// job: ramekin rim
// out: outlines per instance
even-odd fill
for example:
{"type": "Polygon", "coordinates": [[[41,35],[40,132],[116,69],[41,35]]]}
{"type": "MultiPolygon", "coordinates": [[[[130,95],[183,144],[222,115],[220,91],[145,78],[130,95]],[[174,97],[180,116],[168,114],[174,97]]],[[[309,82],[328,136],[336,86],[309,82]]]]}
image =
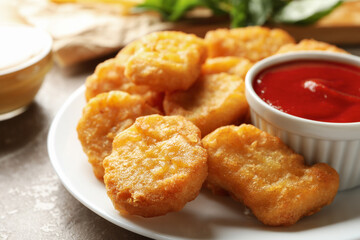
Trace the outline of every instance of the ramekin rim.
{"type": "Polygon", "coordinates": [[[1,27],[12,27],[30,29],[40,35],[44,39],[45,43],[43,48],[40,53],[28,60],[23,63],[20,64],[9,68],[4,70],[0,70],[0,76],[4,76],[18,72],[34,65],[41,61],[41,60],[45,58],[50,54],[52,50],[53,40],[49,33],[48,33],[39,27],[16,24],[14,25],[1,25],[1,27]]]}
{"type": "Polygon", "coordinates": [[[354,55],[341,53],[320,51],[300,51],[296,52],[285,53],[274,55],[264,59],[254,64],[254,65],[248,72],[245,78],[245,85],[246,95],[250,94],[262,107],[284,118],[290,119],[299,123],[304,123],[311,124],[314,126],[324,126],[340,128],[344,128],[360,127],[360,122],[348,122],[344,123],[326,122],[313,120],[295,116],[281,111],[269,105],[256,94],[253,88],[253,80],[256,75],[262,70],[271,66],[290,61],[302,59],[305,60],[314,60],[314,59],[331,61],[334,62],[351,62],[349,61],[359,62],[360,67],[360,57],[354,55]],[[325,57],[329,57],[345,60],[343,61],[337,61],[333,59],[328,59],[325,57]],[[276,61],[273,63],[271,62],[276,61]]]}

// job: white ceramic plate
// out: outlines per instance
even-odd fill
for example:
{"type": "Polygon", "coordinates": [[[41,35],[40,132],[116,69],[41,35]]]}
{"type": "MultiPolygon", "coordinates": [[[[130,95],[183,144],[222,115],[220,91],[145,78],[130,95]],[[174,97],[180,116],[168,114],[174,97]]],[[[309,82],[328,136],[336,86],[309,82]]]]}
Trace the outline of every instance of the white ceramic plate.
{"type": "Polygon", "coordinates": [[[122,216],[114,209],[110,200],[107,196],[104,185],[94,177],[92,170],[77,138],[76,125],[81,115],[82,109],[85,104],[84,95],[85,86],[81,86],[66,102],[56,116],[51,126],[48,137],[48,152],[53,166],[67,190],[77,199],[87,207],[102,217],[115,224],[130,231],[155,239],[187,239],[191,238],[202,239],[275,239],[279,240],[284,239],[360,239],[360,188],[354,189],[339,193],[332,204],[324,208],[319,212],[312,216],[304,218],[291,227],[266,227],[259,222],[250,214],[246,214],[246,209],[240,204],[227,197],[216,197],[205,190],[193,201],[187,204],[180,212],[167,214],[166,216],[146,219],[141,217],[133,216],[126,217],[122,216]]]}

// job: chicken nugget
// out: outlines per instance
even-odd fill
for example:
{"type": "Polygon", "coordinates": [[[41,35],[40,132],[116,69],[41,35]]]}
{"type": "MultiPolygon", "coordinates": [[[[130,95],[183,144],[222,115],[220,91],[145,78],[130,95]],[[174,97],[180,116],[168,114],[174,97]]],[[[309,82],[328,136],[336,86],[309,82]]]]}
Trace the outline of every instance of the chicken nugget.
{"type": "MultiPolygon", "coordinates": [[[[228,56],[226,57],[222,57],[208,58],[204,64],[202,66],[202,73],[203,75],[208,74],[213,74],[225,72],[226,73],[233,74],[239,76],[244,79],[245,79],[247,73],[254,64],[249,60],[241,57],[228,56]]],[[[250,111],[248,111],[247,116],[243,118],[243,120],[239,122],[249,123],[251,122],[250,115],[250,111]]]]}
{"type": "Polygon", "coordinates": [[[112,149],[112,142],[117,132],[124,130],[132,124],[137,117],[152,114],[159,113],[159,111],[147,105],[141,97],[135,95],[131,95],[125,92],[119,91],[111,91],[106,93],[102,93],[91,99],[84,108],[82,116],[78,123],[77,128],[78,137],[82,145],[84,151],[93,167],[94,174],[98,179],[102,180],[104,174],[103,161],[104,157],[110,154],[112,149]]]}
{"type": "Polygon", "coordinates": [[[142,38],[135,40],[124,46],[118,53],[115,58],[121,62],[125,64],[129,59],[132,56],[138,51],[142,49],[143,48],[142,38]]]}
{"type": "Polygon", "coordinates": [[[174,211],[179,211],[188,202],[196,198],[207,175],[207,157],[206,150],[201,146],[200,130],[193,124],[181,116],[167,116],[151,115],[144,117],[139,117],[131,127],[117,134],[114,140],[112,153],[104,159],[105,174],[104,179],[108,195],[111,199],[116,209],[122,214],[139,215],[145,217],[152,217],[162,215],[174,211]]]}
{"type": "Polygon", "coordinates": [[[253,63],[247,59],[245,58],[229,56],[228,57],[224,57],[208,58],[204,64],[202,66],[202,74],[213,74],[225,72],[226,73],[233,74],[239,76],[244,79],[246,75],[249,70],[253,65],[253,63]]]}
{"type": "Polygon", "coordinates": [[[125,59],[125,75],[136,84],[141,85],[146,85],[156,91],[165,91],[184,90],[189,88],[196,80],[200,74],[201,64],[205,61],[207,54],[207,49],[204,40],[192,34],[186,34],[181,32],[171,31],[164,31],[162,32],[157,32],[147,35],[140,39],[130,44],[118,54],[117,58],[125,59]]]}
{"type": "Polygon", "coordinates": [[[280,29],[271,29],[263,27],[256,26],[250,27],[228,29],[219,29],[207,32],[205,39],[208,46],[208,53],[209,57],[233,56],[244,57],[253,62],[258,61],[272,55],[282,46],[289,43],[295,43],[295,40],[286,32],[280,29]]]}
{"type": "Polygon", "coordinates": [[[324,42],[318,41],[311,39],[305,39],[296,44],[295,43],[287,44],[281,47],[276,53],[277,54],[290,52],[303,51],[325,51],[343,53],[349,53],[344,50],[333,45],[324,42]]]}
{"type": "Polygon", "coordinates": [[[218,74],[202,75],[194,85],[189,89],[185,91],[177,91],[165,94],[164,105],[164,110],[167,115],[182,115],[199,127],[203,136],[204,136],[217,128],[224,125],[233,124],[240,122],[244,119],[247,114],[249,108],[245,97],[244,88],[244,83],[243,79],[235,75],[232,75],[225,73],[218,74]]]}
{"type": "Polygon", "coordinates": [[[114,90],[121,90],[133,95],[138,95],[145,99],[148,104],[159,109],[162,109],[162,103],[164,94],[150,90],[148,86],[142,85],[136,85],[126,77],[125,78],[124,72],[125,68],[123,62],[116,58],[112,58],[105,61],[101,63],[96,67],[95,71],[92,75],[87,78],[86,83],[86,87],[85,96],[87,101],[94,97],[100,93],[107,92],[114,90]]]}
{"type": "Polygon", "coordinates": [[[337,192],[339,184],[339,177],[337,172],[326,163],[319,163],[312,166],[305,166],[303,156],[295,153],[283,143],[280,139],[258,129],[251,125],[244,124],[240,126],[226,126],[218,129],[205,137],[202,142],[208,153],[208,176],[207,181],[228,191],[235,198],[251,209],[254,215],[264,224],[274,226],[295,224],[301,217],[311,215],[332,202],[337,192]]]}

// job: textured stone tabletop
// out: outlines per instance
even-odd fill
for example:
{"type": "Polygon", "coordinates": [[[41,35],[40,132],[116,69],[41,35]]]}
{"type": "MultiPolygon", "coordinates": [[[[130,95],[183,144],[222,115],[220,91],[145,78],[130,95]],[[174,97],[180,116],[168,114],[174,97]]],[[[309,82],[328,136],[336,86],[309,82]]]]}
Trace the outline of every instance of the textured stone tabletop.
{"type": "MultiPolygon", "coordinates": [[[[103,59],[70,69],[61,69],[55,65],[47,76],[44,83],[35,100],[29,107],[26,112],[12,119],[0,122],[0,239],[89,239],[145,239],[145,238],[121,228],[103,219],[88,209],[75,199],[62,185],[49,160],[47,149],[47,136],[50,125],[56,113],[71,93],[84,83],[85,79],[94,69],[97,63],[103,59]]],[[[348,48],[353,54],[360,55],[360,48],[348,48]]]]}
{"type": "Polygon", "coordinates": [[[55,66],[48,75],[34,102],[29,107],[26,112],[12,119],[0,122],[0,239],[84,239],[145,239],[145,238],[121,228],[101,218],[77,201],[62,185],[49,160],[47,149],[47,136],[50,125],[56,113],[67,98],[74,90],[84,83],[85,79],[93,70],[97,61],[79,67],[65,70],[55,66]]]}

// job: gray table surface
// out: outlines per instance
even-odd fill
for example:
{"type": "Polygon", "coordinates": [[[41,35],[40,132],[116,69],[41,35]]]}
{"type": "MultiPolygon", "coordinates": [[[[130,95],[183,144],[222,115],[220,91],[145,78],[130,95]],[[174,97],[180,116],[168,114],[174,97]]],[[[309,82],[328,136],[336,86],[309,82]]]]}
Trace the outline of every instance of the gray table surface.
{"type": "MultiPolygon", "coordinates": [[[[85,82],[86,77],[92,73],[97,63],[105,59],[101,59],[69,69],[63,69],[55,65],[47,76],[44,83],[35,100],[24,113],[12,119],[0,122],[0,239],[126,239],[147,239],[121,228],[100,217],[88,209],[75,199],[63,186],[50,163],[47,150],[47,136],[50,125],[55,115],[61,106],[71,93],[85,82]]],[[[360,49],[356,47],[347,47],[348,51],[360,56],[360,49]]]]}
{"type": "Polygon", "coordinates": [[[58,110],[71,93],[85,82],[86,77],[92,73],[97,63],[104,59],[100,59],[71,69],[62,69],[55,65],[46,77],[44,84],[38,93],[35,100],[24,113],[12,119],[0,122],[0,239],[114,239],[145,239],[145,238],[121,228],[100,217],[88,209],[75,199],[63,186],[50,163],[47,150],[47,136],[50,125],[58,110]]]}

